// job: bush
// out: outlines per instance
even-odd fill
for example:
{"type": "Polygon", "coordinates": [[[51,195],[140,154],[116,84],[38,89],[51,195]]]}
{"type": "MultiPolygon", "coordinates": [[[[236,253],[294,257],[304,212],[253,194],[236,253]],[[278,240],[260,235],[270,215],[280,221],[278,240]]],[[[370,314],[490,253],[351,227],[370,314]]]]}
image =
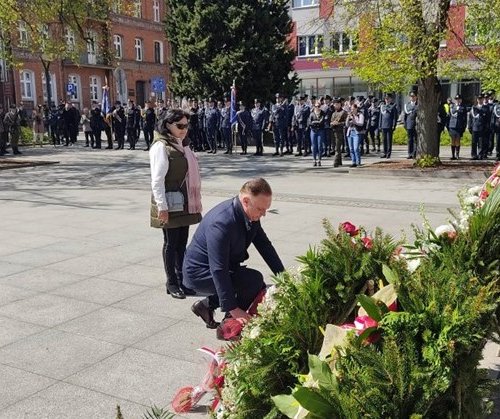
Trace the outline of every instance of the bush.
{"type": "MultiPolygon", "coordinates": [[[[32,128],[28,127],[19,127],[21,128],[21,132],[19,142],[20,145],[34,145],[34,136],[32,128]]],[[[45,145],[51,143],[47,134],[44,134],[43,140],[42,144],[45,145]]]]}
{"type": "MultiPolygon", "coordinates": [[[[397,145],[407,145],[407,135],[406,131],[402,125],[398,125],[394,133],[393,139],[393,143],[397,145]]],[[[440,139],[440,146],[447,146],[451,145],[451,139],[447,130],[445,129],[442,133],[440,139]]],[[[462,146],[471,146],[471,136],[470,132],[466,129],[462,138],[461,143],[462,146]]]]}

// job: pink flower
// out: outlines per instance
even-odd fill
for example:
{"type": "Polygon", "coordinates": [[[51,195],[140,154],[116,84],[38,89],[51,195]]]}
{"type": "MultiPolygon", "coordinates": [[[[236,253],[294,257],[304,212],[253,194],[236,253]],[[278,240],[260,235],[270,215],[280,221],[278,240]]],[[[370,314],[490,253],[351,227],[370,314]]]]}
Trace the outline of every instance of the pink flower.
{"type": "Polygon", "coordinates": [[[343,222],[342,224],[341,222],[340,228],[352,237],[357,235],[359,232],[359,231],[356,227],[356,226],[349,222],[343,222]]]}
{"type": "Polygon", "coordinates": [[[372,249],[373,245],[373,241],[372,238],[368,237],[364,237],[363,239],[362,237],[362,241],[365,249],[369,250],[372,249]]]}
{"type": "Polygon", "coordinates": [[[485,189],[483,189],[480,194],[479,196],[481,200],[485,200],[489,195],[489,192],[485,189]]]}

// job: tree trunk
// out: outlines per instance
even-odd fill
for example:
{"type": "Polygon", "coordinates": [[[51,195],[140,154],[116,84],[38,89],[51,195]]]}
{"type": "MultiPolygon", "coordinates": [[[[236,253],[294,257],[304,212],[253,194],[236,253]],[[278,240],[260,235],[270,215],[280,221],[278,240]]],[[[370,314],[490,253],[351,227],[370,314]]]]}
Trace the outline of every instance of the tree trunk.
{"type": "Polygon", "coordinates": [[[43,65],[46,83],[46,87],[47,103],[48,109],[51,109],[52,99],[52,93],[51,78],[49,69],[50,67],[50,61],[46,61],[42,60],[42,65],[43,65]]]}
{"type": "Polygon", "coordinates": [[[440,87],[438,79],[434,76],[430,76],[419,80],[418,87],[418,101],[417,124],[417,159],[426,155],[434,157],[439,157],[439,148],[440,142],[438,136],[438,128],[437,124],[438,116],[438,112],[440,104],[440,87]]]}

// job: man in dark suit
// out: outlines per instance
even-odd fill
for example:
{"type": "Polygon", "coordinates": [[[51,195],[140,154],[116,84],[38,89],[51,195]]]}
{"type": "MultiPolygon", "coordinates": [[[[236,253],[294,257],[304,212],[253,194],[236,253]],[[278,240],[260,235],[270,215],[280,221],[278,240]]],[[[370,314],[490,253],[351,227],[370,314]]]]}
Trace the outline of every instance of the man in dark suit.
{"type": "Polygon", "coordinates": [[[265,286],[262,273],[241,264],[249,257],[247,250],[252,242],[274,274],[284,271],[284,267],[275,249],[263,230],[259,220],[265,215],[271,204],[272,192],[268,182],[261,178],[248,180],[242,187],[238,196],[221,203],[208,212],[197,229],[191,242],[186,250],[183,267],[183,280],[186,286],[200,293],[208,293],[208,297],[193,304],[192,311],[203,320],[208,328],[216,328],[218,324],[213,317],[214,310],[219,307],[229,316],[243,323],[251,318],[246,311],[259,293],[265,286]]]}

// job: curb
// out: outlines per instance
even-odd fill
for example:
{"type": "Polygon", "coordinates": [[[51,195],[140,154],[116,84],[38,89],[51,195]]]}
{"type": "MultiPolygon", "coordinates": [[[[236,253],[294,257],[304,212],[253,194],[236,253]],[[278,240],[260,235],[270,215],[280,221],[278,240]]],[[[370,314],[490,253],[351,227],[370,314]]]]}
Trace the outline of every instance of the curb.
{"type": "Polygon", "coordinates": [[[458,179],[463,179],[480,180],[485,181],[489,176],[491,171],[458,171],[442,170],[430,171],[415,169],[373,169],[369,167],[360,167],[362,168],[349,169],[349,175],[372,176],[380,176],[403,177],[413,178],[417,177],[424,178],[435,178],[458,179]]]}

